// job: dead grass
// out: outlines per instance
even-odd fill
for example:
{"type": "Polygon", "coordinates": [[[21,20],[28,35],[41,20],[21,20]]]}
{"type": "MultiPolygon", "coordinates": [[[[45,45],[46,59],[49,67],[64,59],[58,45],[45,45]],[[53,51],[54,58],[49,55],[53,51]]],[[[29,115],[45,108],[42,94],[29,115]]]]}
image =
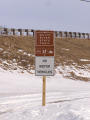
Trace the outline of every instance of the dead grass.
{"type": "MultiPolygon", "coordinates": [[[[2,49],[4,50],[0,51],[0,58],[3,60],[11,61],[16,60],[16,61],[19,67],[20,66],[24,68],[22,69],[28,69],[28,65],[30,65],[29,67],[33,68],[34,70],[34,63],[35,65],[34,56],[34,43],[35,41],[33,37],[29,36],[30,37],[22,36],[0,36],[0,48],[4,48],[2,49]],[[28,54],[32,54],[33,55],[28,55],[28,54]],[[21,50],[23,51],[20,51],[21,50]]],[[[90,64],[90,61],[82,61],[79,59],[85,59],[90,60],[90,40],[85,39],[63,38],[56,38],[55,41],[55,66],[61,65],[63,66],[67,65],[67,66],[76,64],[78,65],[74,67],[79,67],[83,68],[84,65],[90,64]]],[[[75,75],[71,74],[72,77],[76,79],[78,79],[75,75]]],[[[88,78],[83,78],[85,79],[87,79],[88,78]]],[[[90,69],[90,67],[87,68],[90,69]]],[[[78,78],[81,79],[83,79],[82,78],[78,78]]],[[[1,60],[0,63],[1,65],[1,60]]],[[[6,66],[8,67],[7,64],[6,66]]],[[[88,80],[84,80],[86,81],[88,80]]]]}
{"type": "Polygon", "coordinates": [[[33,66],[34,64],[34,57],[32,56],[28,56],[28,54],[30,54],[34,55],[34,39],[32,37],[16,36],[0,36],[0,48],[3,48],[3,50],[4,51],[0,52],[0,58],[2,58],[4,60],[11,61],[16,60],[16,62],[17,62],[19,66],[21,66],[25,69],[27,68],[28,70],[28,65],[29,65],[33,66]],[[19,51],[20,49],[21,51],[21,52],[19,51]]]}
{"type": "Polygon", "coordinates": [[[82,39],[68,39],[70,38],[64,39],[64,38],[62,39],[56,39],[55,42],[56,48],[55,52],[56,64],[60,64],[59,63],[68,65],[73,64],[73,62],[78,64],[80,66],[87,64],[90,64],[90,61],[80,61],[80,59],[85,59],[90,60],[90,40],[82,39]]]}

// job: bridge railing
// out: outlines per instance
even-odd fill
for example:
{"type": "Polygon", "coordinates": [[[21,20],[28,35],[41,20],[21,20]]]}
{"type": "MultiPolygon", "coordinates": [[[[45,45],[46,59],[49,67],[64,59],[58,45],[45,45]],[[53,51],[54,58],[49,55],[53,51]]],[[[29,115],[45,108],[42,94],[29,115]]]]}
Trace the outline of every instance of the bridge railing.
{"type": "MultiPolygon", "coordinates": [[[[18,29],[10,28],[12,29],[8,28],[0,28],[0,35],[12,35],[25,36],[30,36],[30,35],[34,36],[34,31],[36,30],[30,29],[18,29]]],[[[74,32],[60,31],[54,31],[55,33],[55,37],[58,38],[73,38],[86,39],[90,39],[90,33],[86,33],[74,32]]]]}

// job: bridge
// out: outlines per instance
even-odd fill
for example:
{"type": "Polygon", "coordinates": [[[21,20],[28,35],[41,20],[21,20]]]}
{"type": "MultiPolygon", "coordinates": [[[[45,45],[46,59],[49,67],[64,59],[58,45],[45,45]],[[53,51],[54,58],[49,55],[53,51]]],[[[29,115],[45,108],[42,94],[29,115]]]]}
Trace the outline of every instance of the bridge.
{"type": "MultiPolygon", "coordinates": [[[[35,30],[33,29],[20,29],[10,28],[6,28],[0,27],[0,35],[10,35],[15,36],[13,35],[22,36],[28,36],[32,35],[34,38],[34,34],[35,30]]],[[[55,33],[55,37],[58,38],[71,38],[84,39],[90,39],[90,33],[85,33],[75,32],[61,31],[54,31],[55,33]]]]}

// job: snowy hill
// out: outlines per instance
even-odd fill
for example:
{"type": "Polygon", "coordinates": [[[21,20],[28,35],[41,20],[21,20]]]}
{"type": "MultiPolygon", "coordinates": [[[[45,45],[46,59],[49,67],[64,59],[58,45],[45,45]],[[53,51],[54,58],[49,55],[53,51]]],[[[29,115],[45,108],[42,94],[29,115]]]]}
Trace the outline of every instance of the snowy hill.
{"type": "Polygon", "coordinates": [[[64,39],[56,39],[55,44],[56,48],[55,49],[56,54],[55,55],[55,76],[49,77],[47,77],[46,86],[46,106],[42,108],[42,77],[39,77],[35,76],[35,72],[34,59],[35,59],[34,52],[34,38],[30,37],[0,36],[0,119],[3,120],[90,120],[90,81],[90,45],[90,41],[88,40],[64,39]]]}
{"type": "MultiPolygon", "coordinates": [[[[57,69],[59,74],[62,74],[63,76],[63,77],[72,79],[77,80],[79,80],[90,81],[90,44],[90,40],[86,39],[64,38],[55,38],[55,69],[57,69]]],[[[6,70],[17,70],[18,68],[22,70],[22,73],[25,69],[26,70],[30,73],[32,73],[31,71],[35,69],[35,63],[34,46],[35,39],[31,36],[25,37],[27,36],[0,36],[0,67],[6,70]]]]}

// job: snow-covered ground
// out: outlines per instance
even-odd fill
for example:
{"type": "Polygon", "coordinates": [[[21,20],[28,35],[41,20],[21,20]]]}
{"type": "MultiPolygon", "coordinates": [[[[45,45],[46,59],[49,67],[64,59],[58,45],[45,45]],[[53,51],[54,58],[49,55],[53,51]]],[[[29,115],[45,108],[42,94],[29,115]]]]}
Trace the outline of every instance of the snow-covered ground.
{"type": "Polygon", "coordinates": [[[55,76],[49,77],[47,77],[46,90],[46,106],[44,107],[42,107],[42,77],[35,76],[34,74],[30,74],[26,72],[22,73],[19,70],[15,71],[6,71],[2,69],[0,69],[0,120],[90,120],[90,82],[86,82],[75,80],[77,81],[63,78],[58,72],[55,76]]]}
{"type": "MultiPolygon", "coordinates": [[[[70,65],[70,66],[58,66],[56,70],[57,72],[59,72],[63,74],[63,76],[71,76],[72,71],[75,75],[79,77],[85,77],[88,78],[88,80],[90,80],[90,69],[88,69],[89,68],[90,64],[83,66],[83,68],[81,69],[81,65],[79,69],[79,65],[78,68],[77,67],[75,67],[75,64],[73,63],[74,65],[70,65]]],[[[77,65],[76,66],[77,66],[77,65]]]]}

